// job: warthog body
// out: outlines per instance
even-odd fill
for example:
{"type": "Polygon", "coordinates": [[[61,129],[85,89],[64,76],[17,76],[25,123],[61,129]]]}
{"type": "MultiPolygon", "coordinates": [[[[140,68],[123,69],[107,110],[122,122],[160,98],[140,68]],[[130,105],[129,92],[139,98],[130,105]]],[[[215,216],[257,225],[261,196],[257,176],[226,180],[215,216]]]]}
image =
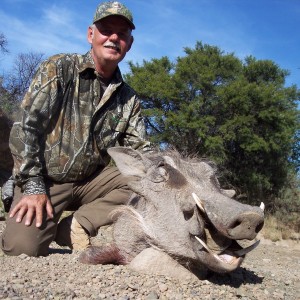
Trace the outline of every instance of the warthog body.
{"type": "Polygon", "coordinates": [[[89,248],[81,254],[79,260],[84,263],[95,264],[113,263],[118,264],[129,264],[133,269],[146,273],[162,274],[179,278],[187,278],[193,274],[201,274],[203,270],[209,269],[218,272],[229,272],[237,268],[242,262],[246,252],[251,250],[254,246],[244,249],[238,244],[237,240],[253,240],[262,227],[264,218],[263,208],[242,204],[229,197],[233,193],[220,189],[214,168],[208,163],[203,161],[182,158],[175,152],[141,154],[134,150],[117,146],[108,150],[119,169],[125,175],[130,176],[129,185],[134,194],[127,205],[119,208],[113,213],[114,223],[114,243],[108,246],[98,247],[94,246],[89,248]]]}

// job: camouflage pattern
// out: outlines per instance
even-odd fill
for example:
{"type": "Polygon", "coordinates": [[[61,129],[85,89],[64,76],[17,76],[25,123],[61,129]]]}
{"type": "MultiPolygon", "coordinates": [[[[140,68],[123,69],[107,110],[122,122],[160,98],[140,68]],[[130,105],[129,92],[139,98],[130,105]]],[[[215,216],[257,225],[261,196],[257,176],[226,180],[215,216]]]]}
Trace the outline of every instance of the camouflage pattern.
{"type": "Polygon", "coordinates": [[[150,143],[145,140],[145,126],[141,116],[140,103],[134,91],[123,80],[118,68],[110,84],[104,92],[100,84],[100,79],[95,69],[90,51],[86,55],[70,54],[64,54],[53,56],[41,65],[22,103],[23,113],[23,121],[14,123],[10,137],[10,146],[14,159],[14,174],[16,183],[24,189],[26,194],[31,194],[33,190],[37,190],[39,194],[44,187],[43,177],[58,182],[74,182],[82,180],[108,164],[109,158],[106,149],[116,145],[127,146],[137,149],[147,149],[150,143]]]}
{"type": "Polygon", "coordinates": [[[131,13],[128,8],[124,5],[116,1],[107,1],[109,2],[104,2],[100,4],[97,8],[94,16],[93,23],[94,23],[106,17],[113,15],[117,15],[122,17],[126,19],[126,20],[130,25],[132,29],[135,29],[135,25],[133,23],[133,18],[131,13]]]}

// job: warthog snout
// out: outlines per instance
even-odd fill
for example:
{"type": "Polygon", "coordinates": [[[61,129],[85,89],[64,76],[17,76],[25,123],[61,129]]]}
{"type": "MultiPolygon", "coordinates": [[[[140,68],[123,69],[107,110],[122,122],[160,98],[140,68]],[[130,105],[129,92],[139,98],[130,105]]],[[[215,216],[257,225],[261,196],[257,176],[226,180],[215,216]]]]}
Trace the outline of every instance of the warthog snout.
{"type": "Polygon", "coordinates": [[[228,236],[234,239],[240,240],[241,239],[246,239],[251,240],[255,238],[257,234],[262,228],[264,223],[264,219],[262,214],[259,214],[255,212],[246,212],[238,215],[229,226],[227,232],[228,232],[228,236]]]}

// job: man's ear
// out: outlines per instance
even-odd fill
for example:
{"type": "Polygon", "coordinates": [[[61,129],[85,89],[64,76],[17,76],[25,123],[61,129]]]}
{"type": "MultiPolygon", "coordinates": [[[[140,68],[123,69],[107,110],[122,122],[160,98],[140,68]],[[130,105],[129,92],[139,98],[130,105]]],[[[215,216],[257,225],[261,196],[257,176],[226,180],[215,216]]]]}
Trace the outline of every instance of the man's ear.
{"type": "Polygon", "coordinates": [[[131,35],[131,39],[128,45],[128,46],[127,52],[130,50],[132,45],[134,41],[134,37],[132,36],[131,35]]]}
{"type": "Polygon", "coordinates": [[[89,26],[87,32],[87,39],[90,44],[92,44],[93,37],[94,33],[94,28],[91,26],[89,26]]]}

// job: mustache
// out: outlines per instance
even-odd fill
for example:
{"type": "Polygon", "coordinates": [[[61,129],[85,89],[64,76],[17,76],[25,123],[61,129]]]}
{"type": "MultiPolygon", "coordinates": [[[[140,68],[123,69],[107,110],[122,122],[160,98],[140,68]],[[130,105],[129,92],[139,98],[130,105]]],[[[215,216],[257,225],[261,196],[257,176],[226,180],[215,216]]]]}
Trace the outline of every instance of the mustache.
{"type": "Polygon", "coordinates": [[[106,42],[104,45],[104,47],[111,47],[117,49],[119,51],[120,49],[120,45],[118,43],[114,43],[109,41],[110,42],[106,42]]]}

